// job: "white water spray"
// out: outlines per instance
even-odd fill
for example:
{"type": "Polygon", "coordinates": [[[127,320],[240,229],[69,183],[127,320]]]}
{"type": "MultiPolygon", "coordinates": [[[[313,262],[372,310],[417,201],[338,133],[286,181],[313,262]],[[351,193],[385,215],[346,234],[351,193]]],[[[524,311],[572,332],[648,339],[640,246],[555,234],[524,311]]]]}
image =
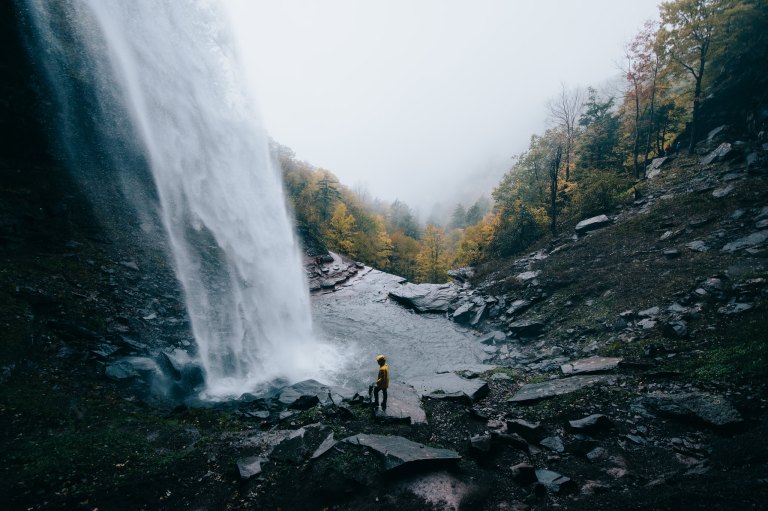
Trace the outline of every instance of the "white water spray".
{"type": "MultiPolygon", "coordinates": [[[[110,78],[96,77],[100,88],[122,101],[122,110],[114,113],[132,124],[150,163],[161,206],[161,214],[172,248],[177,275],[183,287],[200,360],[206,375],[205,398],[218,399],[235,396],[280,377],[295,380],[318,376],[335,361],[332,352],[314,339],[306,284],[298,248],[284,202],[279,174],[271,163],[267,138],[250,101],[227,24],[216,2],[201,0],[70,0],[66,10],[96,70],[109,70],[110,78]]],[[[51,32],[58,22],[47,0],[28,0],[41,33],[51,32]]]]}

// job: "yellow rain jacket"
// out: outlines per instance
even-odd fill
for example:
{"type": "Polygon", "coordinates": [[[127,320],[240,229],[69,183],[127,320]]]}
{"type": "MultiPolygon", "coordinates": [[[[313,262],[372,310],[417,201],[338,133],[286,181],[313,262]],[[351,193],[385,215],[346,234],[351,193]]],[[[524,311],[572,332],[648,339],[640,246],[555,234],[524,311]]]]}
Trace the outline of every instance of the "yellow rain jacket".
{"type": "Polygon", "coordinates": [[[378,373],[376,384],[376,387],[380,389],[387,389],[389,384],[389,370],[384,356],[380,355],[376,359],[380,366],[378,373]]]}

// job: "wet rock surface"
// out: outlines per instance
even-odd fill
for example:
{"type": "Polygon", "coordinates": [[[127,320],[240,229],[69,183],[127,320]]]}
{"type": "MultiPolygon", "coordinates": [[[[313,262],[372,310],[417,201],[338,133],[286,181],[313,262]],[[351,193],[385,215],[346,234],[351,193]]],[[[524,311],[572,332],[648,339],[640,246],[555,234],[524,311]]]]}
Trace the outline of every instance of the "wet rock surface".
{"type": "MultiPolygon", "coordinates": [[[[321,382],[278,382],[272,391],[214,405],[183,401],[201,389],[203,371],[193,363],[194,343],[173,271],[160,263],[162,248],[149,249],[130,242],[131,232],[150,227],[135,225],[114,237],[108,232],[73,227],[85,211],[76,199],[66,199],[71,215],[41,214],[34,194],[0,194],[6,205],[1,298],[5,340],[0,358],[0,455],[3,473],[0,488],[7,509],[372,509],[761,509],[768,500],[765,436],[768,432],[768,395],[760,347],[764,341],[767,290],[765,222],[768,218],[768,194],[764,180],[765,148],[756,147],[750,164],[729,156],[708,165],[684,154],[666,163],[636,201],[610,213],[611,223],[577,238],[574,228],[497,267],[461,270],[455,295],[435,296],[439,314],[403,308],[388,292],[404,282],[338,256],[310,260],[308,276],[321,325],[364,350],[386,346],[398,382],[446,369],[462,386],[435,385],[418,395],[392,387],[388,411],[372,413],[366,391],[375,352],[361,354],[363,373],[345,391],[321,382]],[[610,418],[611,427],[577,428],[571,423],[597,416],[610,418]],[[167,399],[153,398],[147,391],[160,382],[170,382],[167,399]],[[426,342],[435,347],[431,358],[417,348],[426,342]],[[382,331],[400,343],[383,344],[382,331]]],[[[28,188],[45,173],[32,167],[14,178],[28,188]]],[[[706,156],[725,140],[714,140],[700,156],[706,156]]]]}

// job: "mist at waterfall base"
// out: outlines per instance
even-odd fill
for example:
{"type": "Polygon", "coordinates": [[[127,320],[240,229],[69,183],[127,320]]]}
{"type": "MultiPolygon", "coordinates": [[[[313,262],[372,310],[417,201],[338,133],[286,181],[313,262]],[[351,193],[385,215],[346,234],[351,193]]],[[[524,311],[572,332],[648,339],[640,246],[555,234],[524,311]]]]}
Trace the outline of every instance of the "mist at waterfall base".
{"type": "MultiPolygon", "coordinates": [[[[59,101],[63,148],[70,156],[77,155],[89,138],[78,132],[79,116],[99,116],[99,138],[117,180],[131,184],[132,163],[142,158],[151,170],[155,198],[134,201],[140,215],[158,215],[164,228],[176,274],[183,290],[197,350],[189,355],[203,369],[206,384],[199,397],[211,400],[227,399],[263,389],[276,380],[333,379],[334,370],[345,363],[342,354],[331,345],[318,341],[313,331],[308,291],[299,249],[285,204],[280,176],[270,157],[268,138],[249,97],[228,25],[216,1],[170,0],[76,0],[57,2],[30,0],[26,1],[40,41],[37,47],[59,101]],[[82,112],[74,92],[88,84],[96,111],[82,112]],[[127,148],[140,152],[140,158],[122,158],[127,148]]],[[[136,195],[136,187],[126,187],[126,195],[136,195]]],[[[78,165],[77,156],[70,158],[70,164],[78,165]]]]}

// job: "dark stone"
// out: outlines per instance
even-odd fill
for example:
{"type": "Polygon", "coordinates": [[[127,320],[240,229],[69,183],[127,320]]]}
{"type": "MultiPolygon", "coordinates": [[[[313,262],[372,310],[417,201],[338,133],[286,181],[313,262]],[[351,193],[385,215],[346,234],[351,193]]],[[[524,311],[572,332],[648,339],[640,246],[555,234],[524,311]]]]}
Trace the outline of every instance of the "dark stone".
{"type": "Polygon", "coordinates": [[[149,379],[159,373],[159,368],[155,361],[151,359],[143,357],[124,357],[109,365],[105,369],[105,375],[109,378],[115,380],[126,380],[138,377],[145,379],[149,379]]]}
{"type": "Polygon", "coordinates": [[[351,398],[352,394],[349,390],[338,387],[330,387],[312,379],[308,379],[280,389],[276,391],[273,399],[281,406],[289,409],[304,410],[311,408],[319,404],[323,406],[329,405],[334,403],[334,395],[338,394],[346,398],[351,398]]]}
{"type": "Polygon", "coordinates": [[[409,283],[402,285],[399,289],[389,292],[389,296],[396,301],[402,304],[413,308],[421,312],[444,312],[448,310],[450,305],[458,298],[458,293],[459,289],[453,284],[416,284],[409,283]]]}
{"type": "Polygon", "coordinates": [[[594,414],[581,419],[569,421],[570,429],[591,433],[605,430],[613,427],[613,422],[606,416],[602,414],[594,414]]]}
{"type": "Polygon", "coordinates": [[[316,424],[300,428],[291,432],[288,436],[275,446],[270,455],[271,459],[285,461],[294,464],[299,464],[312,454],[316,453],[319,447],[326,442],[331,430],[326,426],[316,424]]]}
{"type": "Polygon", "coordinates": [[[540,445],[560,454],[565,451],[565,447],[561,438],[557,436],[553,437],[548,437],[541,440],[540,445]]]}
{"type": "Polygon", "coordinates": [[[509,315],[513,315],[517,313],[522,312],[531,306],[532,302],[528,300],[523,299],[519,299],[512,302],[506,312],[509,315]]]}
{"type": "Polygon", "coordinates": [[[541,469],[534,471],[538,482],[546,488],[548,492],[557,494],[570,492],[575,490],[578,486],[571,479],[553,471],[541,469]]]}
{"type": "Polygon", "coordinates": [[[726,244],[720,251],[730,253],[745,249],[752,248],[762,244],[768,241],[768,230],[763,230],[752,233],[748,236],[726,244]]]}
{"type": "Polygon", "coordinates": [[[454,311],[451,316],[453,320],[458,323],[465,323],[469,322],[473,315],[472,309],[474,305],[470,302],[467,302],[454,311]]]}
{"type": "Polygon", "coordinates": [[[687,324],[684,320],[675,320],[667,322],[664,326],[663,331],[667,336],[672,337],[679,338],[683,338],[687,337],[688,333],[688,329],[687,324]]]}
{"type": "Polygon", "coordinates": [[[677,258],[681,256],[681,252],[677,249],[667,249],[662,252],[664,256],[668,259],[673,259],[677,258]]]}
{"type": "Polygon", "coordinates": [[[541,334],[545,328],[545,324],[541,321],[521,320],[507,324],[509,329],[514,334],[521,337],[535,337],[541,334]]]}
{"type": "Polygon", "coordinates": [[[606,456],[606,450],[601,447],[596,447],[587,453],[586,456],[589,461],[593,463],[598,461],[602,459],[606,456]]]}
{"type": "Polygon", "coordinates": [[[518,483],[523,485],[530,484],[537,481],[536,471],[533,465],[526,463],[520,463],[511,467],[512,478],[518,483]]]}
{"type": "Polygon", "coordinates": [[[732,147],[730,143],[724,142],[704,157],[701,160],[702,165],[708,165],[718,161],[723,161],[732,155],[732,147]]]}
{"type": "Polygon", "coordinates": [[[462,268],[448,270],[448,276],[458,281],[462,282],[466,282],[470,280],[474,276],[475,272],[474,268],[470,267],[460,267],[462,268]]]}
{"type": "Polygon", "coordinates": [[[482,319],[486,312],[486,308],[487,308],[486,304],[482,304],[475,313],[470,322],[471,327],[472,326],[477,326],[482,319]]]}
{"type": "Polygon", "coordinates": [[[464,379],[453,373],[444,373],[426,377],[418,378],[410,381],[417,393],[423,397],[439,399],[463,399],[471,401],[476,401],[487,395],[489,389],[486,381],[478,379],[464,379]]]}
{"type": "Polygon", "coordinates": [[[585,387],[600,383],[615,383],[616,378],[608,375],[579,375],[545,382],[525,385],[519,389],[517,393],[508,401],[513,402],[529,402],[564,394],[570,393],[585,387]]]}
{"type": "Polygon", "coordinates": [[[492,444],[492,438],[490,434],[482,434],[480,435],[474,435],[470,437],[469,441],[470,449],[478,454],[486,454],[490,453],[492,444]]]}
{"type": "Polygon", "coordinates": [[[702,392],[680,393],[675,394],[659,392],[654,392],[643,398],[640,403],[647,409],[659,414],[685,420],[693,420],[704,423],[714,428],[725,429],[738,426],[743,423],[743,419],[737,410],[722,396],[702,392]]]}
{"type": "Polygon", "coordinates": [[[567,363],[560,366],[561,371],[565,374],[583,374],[604,372],[614,370],[621,362],[623,358],[607,357],[589,357],[591,358],[582,359],[567,363]]]}
{"type": "Polygon", "coordinates": [[[432,468],[456,463],[462,458],[457,452],[446,449],[433,448],[414,442],[399,436],[370,435],[361,433],[344,439],[343,442],[368,448],[380,454],[384,459],[385,470],[389,471],[397,469],[414,468],[432,468]]]}
{"type": "Polygon", "coordinates": [[[543,436],[544,430],[540,423],[531,423],[520,418],[508,420],[506,424],[508,432],[518,434],[529,442],[538,442],[543,436]]]}
{"type": "Polygon", "coordinates": [[[583,234],[588,232],[594,230],[604,227],[612,223],[610,218],[603,214],[587,219],[581,221],[576,225],[575,230],[577,234],[583,234]]]}
{"type": "Polygon", "coordinates": [[[266,459],[259,457],[247,457],[249,458],[244,458],[237,461],[237,467],[241,479],[247,480],[262,473],[262,464],[266,462],[266,459]]]}

